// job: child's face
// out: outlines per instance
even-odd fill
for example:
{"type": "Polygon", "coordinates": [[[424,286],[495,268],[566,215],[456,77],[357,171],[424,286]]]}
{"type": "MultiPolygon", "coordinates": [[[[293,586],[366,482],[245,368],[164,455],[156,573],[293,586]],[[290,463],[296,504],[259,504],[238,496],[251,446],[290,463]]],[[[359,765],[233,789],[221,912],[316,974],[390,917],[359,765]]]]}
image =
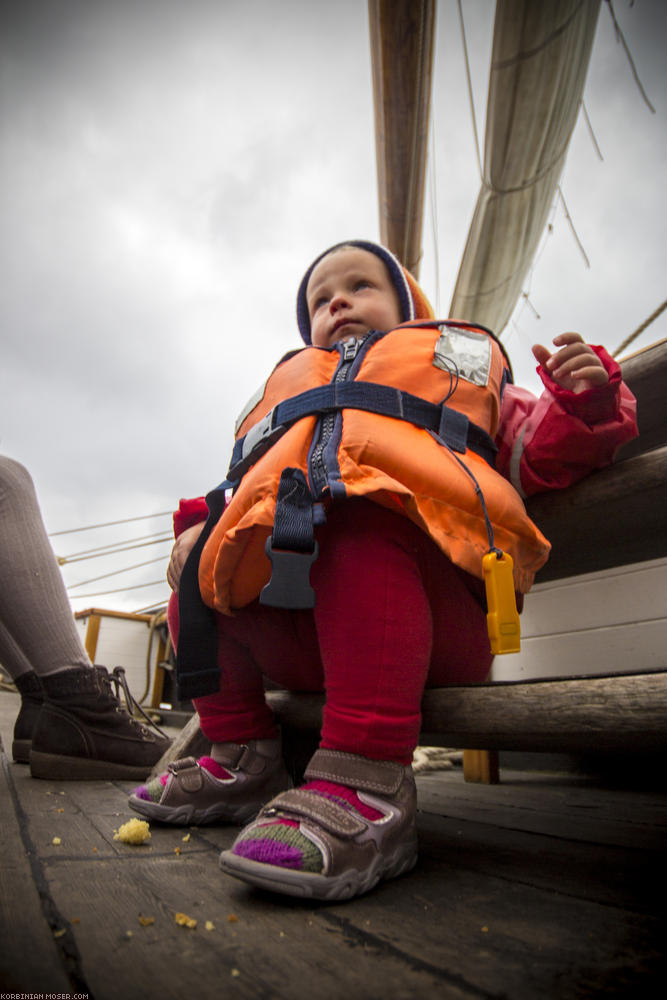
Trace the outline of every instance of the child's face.
{"type": "Polygon", "coordinates": [[[328,347],[338,341],[362,337],[370,330],[388,331],[401,323],[401,316],[398,297],[382,259],[360,248],[351,247],[335,251],[323,258],[315,267],[308,282],[306,297],[311,324],[311,338],[313,346],[328,347]]]}

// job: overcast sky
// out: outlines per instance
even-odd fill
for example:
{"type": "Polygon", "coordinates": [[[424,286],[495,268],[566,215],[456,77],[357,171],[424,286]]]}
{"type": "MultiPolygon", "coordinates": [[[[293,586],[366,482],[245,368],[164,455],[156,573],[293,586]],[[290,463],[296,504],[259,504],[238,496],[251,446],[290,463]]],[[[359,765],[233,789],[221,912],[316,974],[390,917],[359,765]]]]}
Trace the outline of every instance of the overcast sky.
{"type": "MultiPolygon", "coordinates": [[[[24,0],[6,7],[0,34],[2,345],[0,372],[0,452],[22,461],[33,475],[49,532],[173,509],[179,497],[200,495],[224,478],[234,417],[283,352],[300,343],[294,320],[294,296],[302,273],[317,252],[346,237],[379,237],[367,9],[363,0],[269,2],[264,0],[24,0]]],[[[588,269],[558,204],[522,301],[504,335],[519,383],[538,389],[530,347],[570,328],[613,351],[665,298],[664,201],[667,7],[662,0],[616,0],[614,8],[655,114],[644,103],[603,1],[584,99],[604,160],[599,159],[583,118],[577,124],[561,183],[567,206],[591,265],[588,269]]],[[[456,0],[440,0],[438,11],[433,107],[435,157],[430,164],[421,284],[446,316],[479,186],[456,0]]],[[[95,592],[163,578],[169,543],[65,567],[68,586],[150,558],[163,561],[71,592],[73,606],[134,610],[167,597],[167,585],[97,597],[95,592]]],[[[479,132],[483,138],[493,11],[491,0],[463,0],[479,132]]],[[[59,556],[169,529],[169,517],[52,539],[59,556]]],[[[632,351],[667,336],[665,313],[633,344],[632,351]]]]}

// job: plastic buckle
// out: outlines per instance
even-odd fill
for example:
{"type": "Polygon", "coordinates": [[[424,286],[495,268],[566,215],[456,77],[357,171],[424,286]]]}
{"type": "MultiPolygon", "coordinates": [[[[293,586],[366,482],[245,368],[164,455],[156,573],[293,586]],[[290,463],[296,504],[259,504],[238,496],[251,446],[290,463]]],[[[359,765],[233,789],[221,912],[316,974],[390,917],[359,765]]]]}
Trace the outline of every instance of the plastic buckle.
{"type": "Polygon", "coordinates": [[[264,441],[270,437],[274,430],[273,425],[274,409],[272,409],[248,431],[244,438],[242,452],[242,458],[245,459],[264,441]]]}
{"type": "Polygon", "coordinates": [[[259,602],[264,605],[294,610],[314,608],[316,602],[316,595],[310,584],[310,567],[319,555],[319,547],[315,540],[313,553],[273,549],[271,536],[266,540],[265,551],[272,565],[272,576],[260,593],[259,602]]]}

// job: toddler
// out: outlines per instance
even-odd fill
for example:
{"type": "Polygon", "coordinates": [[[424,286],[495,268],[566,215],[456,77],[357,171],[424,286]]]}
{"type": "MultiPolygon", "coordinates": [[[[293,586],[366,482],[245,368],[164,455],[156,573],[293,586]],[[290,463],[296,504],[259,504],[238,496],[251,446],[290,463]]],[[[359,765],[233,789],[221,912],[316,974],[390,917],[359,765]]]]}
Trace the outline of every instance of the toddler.
{"type": "Polygon", "coordinates": [[[204,501],[181,501],[168,579],[180,599],[181,638],[175,602],[170,604],[170,625],[178,647],[180,696],[192,697],[212,753],[172,763],[167,773],[133,792],[131,807],[150,818],[178,824],[250,821],[220,860],[224,872],[276,892],[325,899],[350,898],[410,869],[417,859],[416,794],[411,762],[420,731],[420,704],[425,687],[485,680],[491,663],[481,560],[490,552],[513,564],[513,586],[520,598],[548,557],[548,543],[527,516],[521,496],[570,484],[611,461],[618,446],[636,434],[633,398],[621,381],[620,369],[603,348],[587,346],[575,332],[555,337],[556,352],[534,347],[545,391],[539,399],[512,385],[510,364],[493,334],[474,324],[436,321],[420,287],[385,247],[365,241],[353,241],[328,249],[308,268],[297,293],[297,321],[306,348],[284,357],[237,422],[237,441],[227,482],[204,501]],[[304,785],[290,790],[275,722],[264,696],[265,677],[289,690],[326,691],[320,745],[306,769],[304,785]],[[216,658],[205,641],[207,618],[215,628],[216,658]]]}

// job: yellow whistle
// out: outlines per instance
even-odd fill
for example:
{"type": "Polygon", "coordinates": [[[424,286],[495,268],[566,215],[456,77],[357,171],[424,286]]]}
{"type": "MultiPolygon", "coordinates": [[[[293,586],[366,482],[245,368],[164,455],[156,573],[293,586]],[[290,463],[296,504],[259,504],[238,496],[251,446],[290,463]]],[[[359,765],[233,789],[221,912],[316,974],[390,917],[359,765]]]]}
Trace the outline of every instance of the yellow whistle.
{"type": "Polygon", "coordinates": [[[516,605],[513,575],[513,559],[506,553],[499,554],[495,551],[491,551],[483,556],[482,565],[488,606],[487,625],[493,655],[520,652],[520,623],[516,605]]]}

